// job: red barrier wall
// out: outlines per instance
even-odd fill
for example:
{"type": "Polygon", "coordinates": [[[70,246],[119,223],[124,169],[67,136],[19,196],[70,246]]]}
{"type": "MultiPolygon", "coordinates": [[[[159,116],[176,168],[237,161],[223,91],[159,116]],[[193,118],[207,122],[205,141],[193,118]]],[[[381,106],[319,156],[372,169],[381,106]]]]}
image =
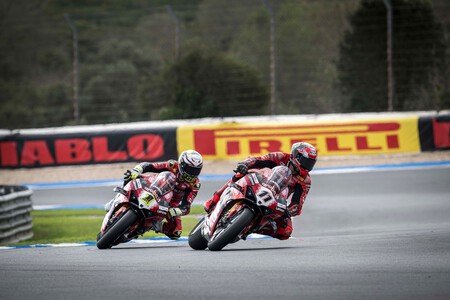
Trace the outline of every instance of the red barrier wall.
{"type": "Polygon", "coordinates": [[[44,134],[9,135],[0,139],[0,168],[25,168],[70,165],[78,165],[135,161],[158,161],[177,157],[176,138],[176,127],[171,128],[160,128],[141,130],[119,130],[99,132],[44,134]]]}

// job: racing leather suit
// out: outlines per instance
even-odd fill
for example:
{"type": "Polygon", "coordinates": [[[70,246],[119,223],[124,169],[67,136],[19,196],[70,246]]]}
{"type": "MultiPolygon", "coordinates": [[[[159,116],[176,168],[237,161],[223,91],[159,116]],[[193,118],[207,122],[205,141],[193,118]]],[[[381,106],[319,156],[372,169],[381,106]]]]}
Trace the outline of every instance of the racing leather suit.
{"type": "MultiPolygon", "coordinates": [[[[296,174],[293,174],[291,183],[289,186],[289,192],[288,197],[292,196],[288,207],[289,213],[285,218],[280,218],[276,221],[277,225],[277,229],[275,234],[271,228],[267,228],[267,230],[263,230],[262,234],[269,235],[282,240],[289,238],[292,232],[292,221],[290,217],[301,215],[302,208],[311,186],[311,179],[308,171],[300,167],[300,173],[296,174]]],[[[242,162],[247,165],[249,169],[273,168],[280,165],[287,165],[290,160],[290,154],[282,152],[272,152],[265,155],[257,157],[249,157],[242,162]]],[[[214,193],[213,197],[205,203],[205,208],[212,208],[218,201],[222,193],[231,182],[235,182],[241,178],[242,174],[237,173],[220,189],[214,193]]]]}
{"type": "MultiPolygon", "coordinates": [[[[190,213],[190,208],[201,186],[200,180],[197,177],[194,182],[190,183],[182,180],[180,180],[178,165],[178,161],[172,160],[164,162],[158,162],[154,163],[144,162],[137,165],[142,167],[143,173],[147,172],[160,173],[166,171],[172,172],[173,174],[177,176],[177,181],[173,191],[173,196],[169,204],[171,208],[178,207],[181,211],[182,215],[186,215],[190,213]]],[[[181,236],[182,228],[181,216],[172,217],[166,216],[167,222],[164,223],[162,230],[165,235],[172,239],[177,239],[181,236]]]]}

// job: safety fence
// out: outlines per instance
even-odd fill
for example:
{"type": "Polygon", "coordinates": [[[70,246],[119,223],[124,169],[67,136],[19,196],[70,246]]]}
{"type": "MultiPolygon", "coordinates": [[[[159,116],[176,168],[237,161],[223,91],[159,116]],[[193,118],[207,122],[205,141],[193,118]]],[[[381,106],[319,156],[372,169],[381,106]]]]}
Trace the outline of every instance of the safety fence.
{"type": "Polygon", "coordinates": [[[0,169],[35,168],[51,166],[74,165],[82,165],[139,161],[159,161],[177,157],[179,153],[187,149],[194,149],[200,152],[206,160],[241,159],[251,155],[262,155],[268,152],[279,151],[288,152],[292,144],[298,141],[307,141],[315,146],[321,156],[409,153],[450,149],[450,112],[440,113],[353,114],[336,117],[324,116],[278,116],[252,119],[244,118],[181,121],[168,124],[149,122],[95,126],[84,126],[48,129],[22,130],[0,134],[0,169]]]}
{"type": "Polygon", "coordinates": [[[32,192],[28,187],[22,186],[0,186],[0,244],[17,242],[31,238],[33,236],[32,229],[32,220],[31,216],[32,206],[32,199],[31,201],[32,192]]]}

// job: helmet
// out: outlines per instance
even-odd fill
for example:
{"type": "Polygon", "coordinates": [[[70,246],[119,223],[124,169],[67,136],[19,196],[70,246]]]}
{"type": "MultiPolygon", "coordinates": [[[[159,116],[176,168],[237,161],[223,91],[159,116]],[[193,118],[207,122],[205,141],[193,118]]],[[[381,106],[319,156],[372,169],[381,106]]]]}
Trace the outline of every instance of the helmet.
{"type": "Polygon", "coordinates": [[[267,180],[266,183],[274,188],[274,192],[277,194],[286,187],[288,186],[291,180],[292,176],[291,170],[286,166],[277,166],[272,169],[272,173],[271,174],[267,180]]]}
{"type": "Polygon", "coordinates": [[[304,142],[299,142],[292,145],[290,156],[290,161],[294,167],[295,171],[300,172],[300,167],[308,171],[312,170],[317,160],[317,152],[314,146],[308,143],[304,142]]]}
{"type": "Polygon", "coordinates": [[[178,168],[181,179],[187,182],[194,182],[202,170],[203,162],[202,156],[197,151],[193,150],[187,150],[182,152],[179,158],[178,163],[178,168]]]}

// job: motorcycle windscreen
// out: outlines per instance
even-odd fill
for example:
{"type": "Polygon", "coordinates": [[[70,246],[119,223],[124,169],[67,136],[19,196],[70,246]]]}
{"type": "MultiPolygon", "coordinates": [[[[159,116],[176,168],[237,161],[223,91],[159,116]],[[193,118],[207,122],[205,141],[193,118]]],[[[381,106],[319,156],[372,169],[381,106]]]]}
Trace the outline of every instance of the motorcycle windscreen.
{"type": "Polygon", "coordinates": [[[271,174],[267,180],[267,184],[272,186],[274,187],[276,192],[278,193],[283,189],[288,186],[292,178],[292,174],[289,168],[285,166],[278,166],[274,168],[273,168],[271,174]]]}
{"type": "Polygon", "coordinates": [[[166,194],[174,189],[176,181],[176,177],[173,173],[166,171],[165,172],[161,172],[156,178],[154,182],[151,184],[150,189],[151,189],[155,190],[159,197],[160,197],[166,194]]]}

